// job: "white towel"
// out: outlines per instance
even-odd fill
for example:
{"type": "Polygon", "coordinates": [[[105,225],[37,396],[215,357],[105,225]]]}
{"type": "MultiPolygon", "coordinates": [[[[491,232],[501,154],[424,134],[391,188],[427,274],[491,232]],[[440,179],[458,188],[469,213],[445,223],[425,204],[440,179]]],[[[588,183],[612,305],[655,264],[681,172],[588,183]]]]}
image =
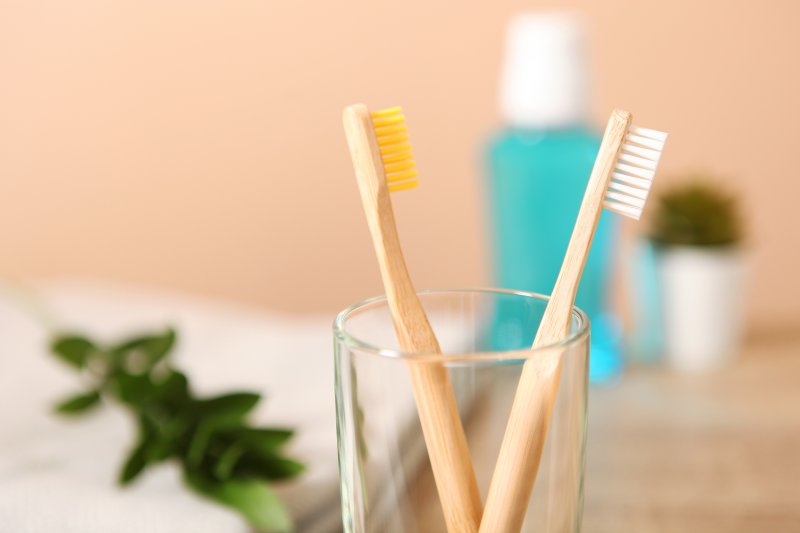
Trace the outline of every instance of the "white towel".
{"type": "MultiPolygon", "coordinates": [[[[0,533],[208,533],[250,531],[240,518],[231,511],[200,499],[181,486],[179,470],[173,465],[158,466],[128,489],[117,489],[114,481],[128,446],[132,445],[133,426],[120,409],[107,405],[90,416],[71,421],[49,414],[54,401],[79,390],[78,376],[47,353],[46,331],[11,298],[0,294],[0,533]]],[[[323,533],[341,530],[336,450],[331,317],[292,317],[185,296],[92,282],[37,283],[36,289],[64,326],[110,342],[137,331],[148,331],[172,324],[178,331],[179,341],[175,356],[177,365],[187,372],[197,393],[210,394],[235,388],[257,390],[265,395],[254,416],[257,423],[297,428],[297,434],[286,451],[309,465],[306,474],[278,487],[302,533],[323,533]]]]}

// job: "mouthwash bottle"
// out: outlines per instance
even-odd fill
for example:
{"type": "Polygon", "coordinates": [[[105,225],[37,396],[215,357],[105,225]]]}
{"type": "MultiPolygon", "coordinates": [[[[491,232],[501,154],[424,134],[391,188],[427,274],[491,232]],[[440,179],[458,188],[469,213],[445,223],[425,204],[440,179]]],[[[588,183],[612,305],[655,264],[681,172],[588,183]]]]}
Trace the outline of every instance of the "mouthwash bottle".
{"type": "MultiPolygon", "coordinates": [[[[509,27],[505,64],[502,73],[500,103],[505,125],[489,142],[487,157],[487,189],[496,286],[550,295],[556,281],[601,140],[598,132],[587,124],[587,77],[583,26],[577,16],[564,13],[523,14],[512,20],[509,27]]],[[[622,363],[618,329],[612,316],[607,310],[612,254],[616,233],[615,219],[605,212],[601,218],[581,280],[576,305],[586,312],[591,322],[590,379],[596,382],[611,381],[620,375],[622,363]]],[[[501,307],[492,343],[502,349],[504,342],[519,347],[519,334],[533,339],[534,332],[514,332],[514,326],[504,322],[501,307]]]]}

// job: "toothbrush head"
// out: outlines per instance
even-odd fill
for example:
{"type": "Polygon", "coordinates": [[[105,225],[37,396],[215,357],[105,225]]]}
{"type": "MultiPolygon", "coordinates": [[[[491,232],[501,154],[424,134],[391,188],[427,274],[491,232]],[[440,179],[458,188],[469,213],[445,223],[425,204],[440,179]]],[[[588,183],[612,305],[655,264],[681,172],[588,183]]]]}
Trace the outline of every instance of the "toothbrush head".
{"type": "Polygon", "coordinates": [[[668,133],[637,127],[631,125],[627,131],[617,157],[609,185],[606,192],[604,204],[605,208],[628,217],[638,220],[642,214],[668,133]]]}
{"type": "Polygon", "coordinates": [[[378,145],[389,192],[398,191],[413,188],[418,185],[417,172],[409,137],[404,115],[401,107],[394,107],[370,113],[374,132],[378,145]]]}

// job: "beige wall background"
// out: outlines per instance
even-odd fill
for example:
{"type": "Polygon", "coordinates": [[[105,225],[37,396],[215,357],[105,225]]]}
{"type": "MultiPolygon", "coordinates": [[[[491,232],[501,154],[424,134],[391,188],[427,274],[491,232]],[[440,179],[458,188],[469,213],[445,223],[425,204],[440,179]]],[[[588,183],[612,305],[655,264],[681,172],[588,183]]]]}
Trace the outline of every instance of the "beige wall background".
{"type": "Polygon", "coordinates": [[[800,322],[798,226],[800,123],[800,3],[792,1],[494,1],[441,2],[409,0],[400,4],[363,0],[343,2],[148,0],[0,1],[0,277],[90,276],[189,290],[292,311],[332,310],[381,290],[340,126],[340,108],[358,100],[376,108],[402,104],[406,109],[422,178],[420,189],[397,195],[395,202],[410,267],[419,287],[488,284],[480,163],[482,141],[497,125],[496,84],[507,17],[521,9],[567,7],[583,10],[590,25],[595,88],[593,119],[600,126],[614,105],[634,110],[639,124],[671,131],[660,186],[687,170],[713,171],[742,195],[747,210],[753,270],[750,313],[755,324],[792,326],[800,322]]]}

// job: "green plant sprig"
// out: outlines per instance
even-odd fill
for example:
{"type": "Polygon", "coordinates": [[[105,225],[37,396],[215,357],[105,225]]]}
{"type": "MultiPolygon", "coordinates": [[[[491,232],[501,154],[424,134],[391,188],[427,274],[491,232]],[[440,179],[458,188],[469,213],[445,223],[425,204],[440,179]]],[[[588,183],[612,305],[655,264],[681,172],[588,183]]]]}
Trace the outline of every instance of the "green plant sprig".
{"type": "Polygon", "coordinates": [[[111,346],[105,346],[81,335],[61,334],[52,339],[51,350],[61,360],[82,373],[89,389],[65,399],[54,408],[59,414],[73,416],[86,413],[106,400],[122,405],[131,413],[138,427],[137,439],[120,471],[118,481],[122,486],[131,483],[149,466],[170,460],[180,462],[185,482],[197,493],[237,511],[257,530],[283,532],[292,530],[291,519],[282,503],[267,483],[290,478],[304,470],[302,464],[283,455],[282,448],[293,435],[293,430],[251,426],[246,418],[261,399],[258,393],[237,391],[207,398],[196,397],[192,392],[186,375],[169,364],[168,356],[175,345],[176,333],[169,329],[162,333],[137,336],[111,346]]]}
{"type": "Polygon", "coordinates": [[[736,198],[701,178],[695,178],[686,184],[672,189],[661,195],[657,202],[651,221],[650,238],[655,242],[662,245],[711,246],[731,246],[742,240],[742,223],[736,198]]]}

